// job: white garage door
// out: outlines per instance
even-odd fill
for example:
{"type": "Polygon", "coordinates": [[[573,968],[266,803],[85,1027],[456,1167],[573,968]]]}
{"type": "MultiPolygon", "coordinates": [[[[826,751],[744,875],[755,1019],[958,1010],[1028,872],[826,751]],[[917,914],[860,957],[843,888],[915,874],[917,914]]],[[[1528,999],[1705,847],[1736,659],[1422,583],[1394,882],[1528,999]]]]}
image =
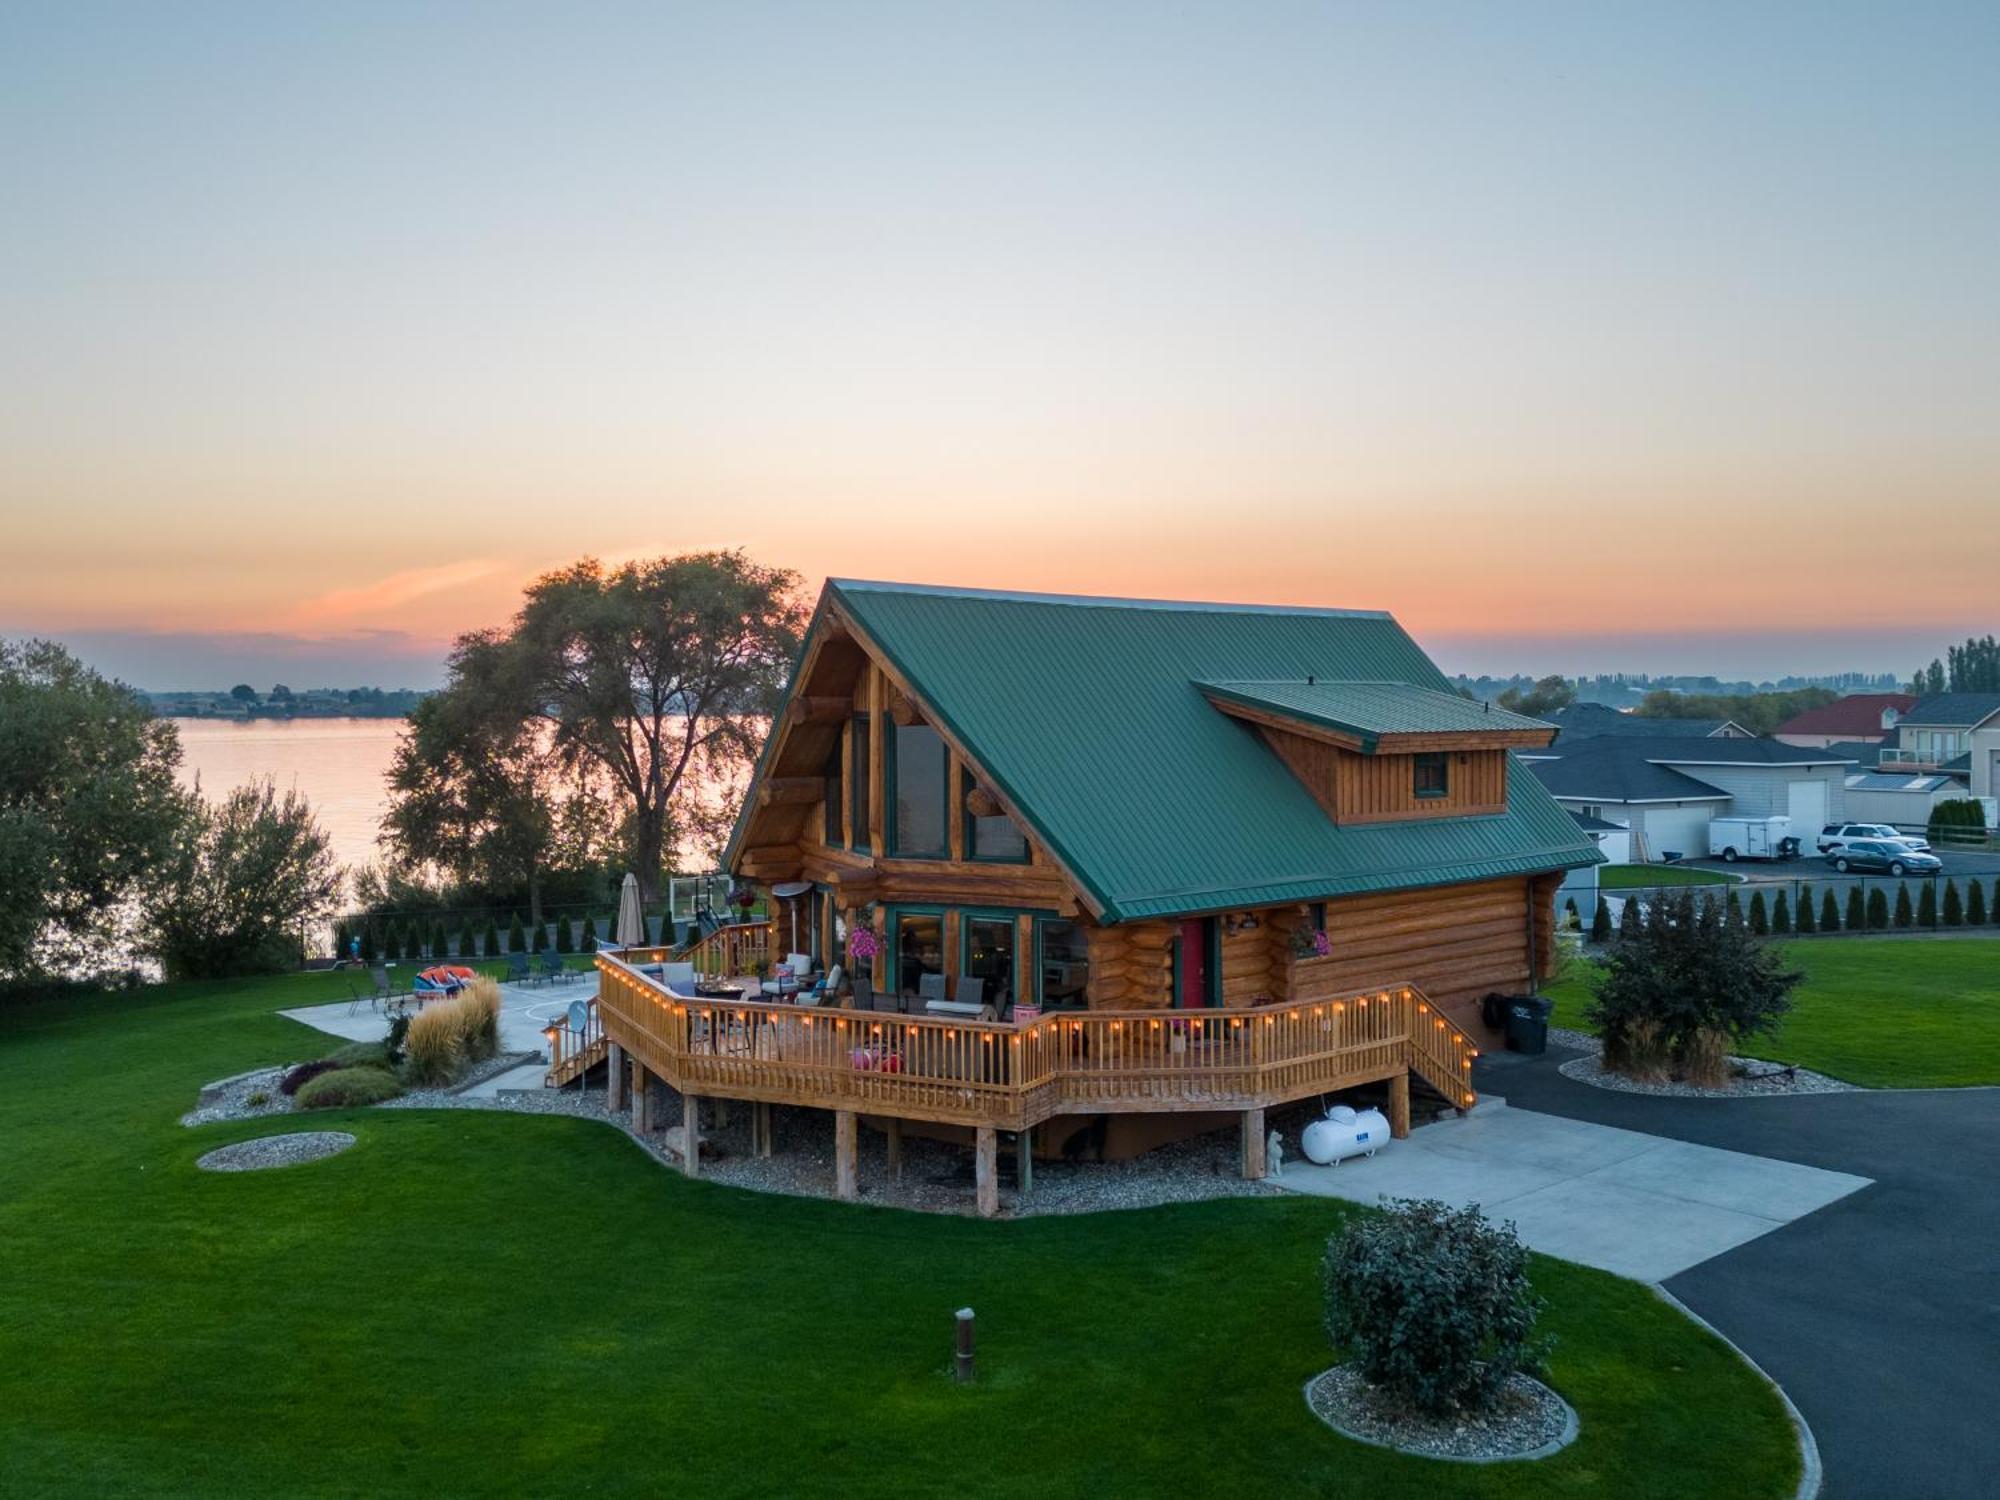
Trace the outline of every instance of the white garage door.
{"type": "Polygon", "coordinates": [[[1811,781],[1794,781],[1788,784],[1788,810],[1791,822],[1791,834],[1800,839],[1800,850],[1810,852],[1816,848],[1817,836],[1829,820],[1827,801],[1827,782],[1815,780],[1811,781]]]}
{"type": "Polygon", "coordinates": [[[1666,851],[1674,851],[1687,858],[1706,857],[1708,850],[1707,826],[1712,810],[1706,805],[1680,808],[1648,808],[1645,821],[1645,856],[1648,861],[1658,861],[1666,851]]]}

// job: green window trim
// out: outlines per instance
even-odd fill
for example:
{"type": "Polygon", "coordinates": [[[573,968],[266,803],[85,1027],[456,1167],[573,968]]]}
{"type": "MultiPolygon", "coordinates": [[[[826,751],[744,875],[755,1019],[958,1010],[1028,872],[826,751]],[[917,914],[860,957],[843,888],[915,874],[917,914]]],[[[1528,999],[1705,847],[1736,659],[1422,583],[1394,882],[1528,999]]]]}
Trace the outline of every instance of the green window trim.
{"type": "Polygon", "coordinates": [[[1421,799],[1445,798],[1449,793],[1449,756],[1442,752],[1427,752],[1413,755],[1413,795],[1421,799]],[[1426,785],[1426,771],[1435,771],[1435,786],[1426,785]]]}
{"type": "Polygon", "coordinates": [[[873,728],[870,714],[856,714],[850,723],[850,761],[852,772],[848,789],[849,817],[852,827],[852,836],[849,847],[855,853],[873,853],[869,826],[872,791],[870,787],[870,740],[873,728]]]}
{"type": "Polygon", "coordinates": [[[952,796],[949,749],[933,726],[925,725],[937,739],[943,768],[939,791],[939,846],[934,849],[906,851],[900,847],[898,777],[899,728],[916,726],[897,726],[892,723],[884,742],[885,818],[885,854],[890,857],[917,860],[950,860],[949,834],[952,796]]]}

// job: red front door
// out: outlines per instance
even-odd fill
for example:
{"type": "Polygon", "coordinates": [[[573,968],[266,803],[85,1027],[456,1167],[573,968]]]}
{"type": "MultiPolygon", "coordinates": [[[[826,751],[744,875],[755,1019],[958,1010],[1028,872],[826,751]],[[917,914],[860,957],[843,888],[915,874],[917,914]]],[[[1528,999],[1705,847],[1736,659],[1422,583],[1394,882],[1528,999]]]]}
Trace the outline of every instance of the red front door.
{"type": "Polygon", "coordinates": [[[1198,918],[1182,921],[1179,932],[1178,989],[1176,1004],[1183,1008],[1202,1008],[1208,1005],[1209,988],[1207,970],[1206,922],[1198,918]]]}

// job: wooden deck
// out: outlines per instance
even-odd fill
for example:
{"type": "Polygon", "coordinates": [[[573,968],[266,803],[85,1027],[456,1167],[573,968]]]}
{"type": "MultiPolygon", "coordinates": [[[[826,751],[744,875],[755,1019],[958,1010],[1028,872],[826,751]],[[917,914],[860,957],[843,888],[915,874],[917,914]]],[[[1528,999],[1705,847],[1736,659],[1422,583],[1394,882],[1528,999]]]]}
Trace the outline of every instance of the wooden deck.
{"type": "Polygon", "coordinates": [[[569,1066],[559,1055],[549,1077],[573,1077],[610,1043],[684,1095],[739,1099],[1014,1132],[1059,1115],[1126,1112],[1255,1111],[1319,1093],[1416,1075],[1460,1108],[1475,1102],[1469,1073],[1476,1049],[1412,984],[1392,983],[1324,1000],[1241,1009],[1089,1011],[1052,1014],[1026,1024],[951,1020],[764,1002],[704,1000],[679,996],[637,967],[674,957],[665,949],[599,952],[600,991],[589,1032],[569,1040],[569,1066]]]}

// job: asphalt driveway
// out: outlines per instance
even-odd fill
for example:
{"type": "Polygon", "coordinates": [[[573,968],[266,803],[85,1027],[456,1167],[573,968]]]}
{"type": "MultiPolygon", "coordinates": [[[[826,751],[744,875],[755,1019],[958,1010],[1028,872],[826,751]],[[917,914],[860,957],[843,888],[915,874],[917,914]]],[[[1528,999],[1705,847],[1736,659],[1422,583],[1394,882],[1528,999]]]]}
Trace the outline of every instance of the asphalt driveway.
{"type": "Polygon", "coordinates": [[[1482,1058],[1474,1082],[1519,1107],[1874,1179],[1870,1185],[1666,1280],[1670,1290],[1738,1343],[1785,1387],[1812,1425],[1826,1467],[1826,1494],[1839,1500],[1965,1500],[1997,1493],[2000,1460],[2000,1191],[2000,1089],[1889,1091],[1722,1101],[1661,1098],[1612,1092],[1563,1079],[1555,1069],[1571,1053],[1554,1048],[1546,1059],[1482,1058]]]}

